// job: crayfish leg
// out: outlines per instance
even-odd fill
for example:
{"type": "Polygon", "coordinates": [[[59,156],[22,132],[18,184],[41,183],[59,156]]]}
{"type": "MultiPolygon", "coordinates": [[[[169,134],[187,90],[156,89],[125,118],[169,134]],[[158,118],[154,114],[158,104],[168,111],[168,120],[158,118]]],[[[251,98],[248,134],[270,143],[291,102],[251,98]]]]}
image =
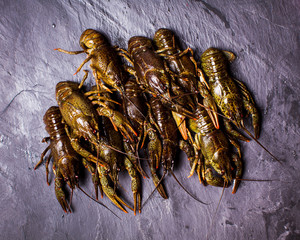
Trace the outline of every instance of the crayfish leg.
{"type": "Polygon", "coordinates": [[[107,107],[100,107],[96,109],[98,110],[97,111],[100,116],[103,116],[108,117],[111,121],[116,131],[120,130],[121,134],[127,139],[128,139],[132,142],[134,142],[132,134],[137,137],[138,135],[129,122],[120,112],[114,110],[107,107]]]}
{"type": "Polygon", "coordinates": [[[213,98],[211,95],[207,95],[203,100],[203,105],[205,108],[216,129],[219,129],[219,123],[217,111],[218,111],[217,107],[213,98]]]}
{"type": "Polygon", "coordinates": [[[88,55],[86,59],[82,62],[80,66],[79,66],[74,74],[75,76],[77,74],[88,61],[90,61],[93,56],[92,55],[88,55]]]}
{"type": "Polygon", "coordinates": [[[49,166],[50,160],[52,156],[52,152],[48,157],[46,161],[45,167],[46,169],[46,180],[48,185],[50,185],[49,178],[49,166]]]}
{"type": "MultiPolygon", "coordinates": [[[[92,177],[92,179],[94,186],[96,198],[97,201],[98,199],[98,186],[99,188],[101,193],[101,187],[98,171],[96,171],[96,168],[92,165],[94,164],[88,161],[84,158],[82,158],[82,162],[85,168],[87,168],[87,170],[91,173],[92,177]]],[[[101,195],[103,198],[103,193],[101,195]]]]}
{"type": "Polygon", "coordinates": [[[50,145],[48,146],[47,146],[45,150],[42,152],[41,157],[39,162],[35,165],[34,170],[36,170],[42,163],[46,154],[49,150],[50,149],[50,145]]]}
{"type": "Polygon", "coordinates": [[[198,69],[197,72],[197,74],[202,85],[206,85],[205,86],[209,91],[210,89],[210,88],[206,80],[205,79],[204,75],[201,69],[198,69]]]}
{"type": "Polygon", "coordinates": [[[81,146],[78,141],[79,141],[77,137],[74,137],[67,126],[66,124],[65,129],[67,134],[70,139],[71,143],[72,146],[75,151],[80,155],[85,158],[89,161],[93,162],[97,164],[99,164],[104,167],[108,170],[110,170],[110,167],[108,163],[103,160],[100,159],[94,156],[93,155],[93,154],[88,151],[81,146]]]}
{"type": "Polygon", "coordinates": [[[88,70],[82,70],[86,73],[85,74],[78,87],[78,89],[81,89],[84,83],[88,76],[88,70]]]}

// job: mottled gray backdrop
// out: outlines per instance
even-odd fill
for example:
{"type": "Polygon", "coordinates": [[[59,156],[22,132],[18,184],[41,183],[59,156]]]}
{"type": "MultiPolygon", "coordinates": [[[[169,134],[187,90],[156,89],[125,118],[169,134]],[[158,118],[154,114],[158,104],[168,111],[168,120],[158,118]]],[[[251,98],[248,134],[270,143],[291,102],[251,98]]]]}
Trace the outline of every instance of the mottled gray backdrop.
{"type": "MultiPolygon", "coordinates": [[[[299,168],[299,114],[300,6],[299,0],[279,1],[244,0],[236,1],[223,0],[209,1],[144,1],[96,1],[22,0],[16,1],[2,0],[0,4],[0,36],[1,40],[0,63],[1,70],[0,137],[0,239],[204,239],[210,230],[210,239],[300,239],[299,168]],[[169,175],[165,182],[170,198],[164,201],[156,192],[137,216],[122,213],[104,197],[103,202],[121,216],[120,220],[75,189],[73,200],[73,214],[65,214],[55,198],[53,182],[49,188],[46,183],[44,165],[35,171],[33,169],[46,145],[40,141],[46,134],[42,118],[46,110],[52,105],[56,105],[54,92],[56,83],[63,80],[80,81],[84,73],[72,76],[76,69],[84,59],[84,55],[73,56],[60,53],[52,49],[59,47],[71,50],[79,50],[79,37],[86,28],[93,28],[106,34],[112,44],[127,48],[127,42],[131,36],[138,35],[152,37],[157,29],[165,26],[175,31],[182,41],[183,47],[190,47],[195,50],[197,60],[204,50],[212,46],[231,51],[237,54],[237,59],[231,66],[232,75],[244,82],[253,94],[262,117],[262,129],[260,141],[282,161],[282,165],[275,161],[254,142],[243,144],[243,158],[245,165],[244,179],[278,179],[271,182],[243,182],[234,196],[229,189],[225,191],[221,204],[213,220],[213,215],[223,189],[201,186],[196,176],[187,179],[189,168],[184,153],[176,165],[175,173],[188,189],[199,198],[212,204],[205,206],[190,198],[169,175]]],[[[121,177],[125,200],[132,203],[129,177],[123,173],[121,177]]],[[[150,180],[144,180],[143,185],[143,200],[147,198],[154,187],[150,180]]],[[[88,179],[81,184],[89,193],[93,194],[92,187],[88,179]]]]}

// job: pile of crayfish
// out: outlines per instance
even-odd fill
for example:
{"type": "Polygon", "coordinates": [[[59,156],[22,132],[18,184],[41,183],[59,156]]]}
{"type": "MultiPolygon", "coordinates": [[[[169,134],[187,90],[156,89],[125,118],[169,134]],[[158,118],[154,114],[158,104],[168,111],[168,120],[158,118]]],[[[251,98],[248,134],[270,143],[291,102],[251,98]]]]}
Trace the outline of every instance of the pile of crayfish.
{"type": "Polygon", "coordinates": [[[88,88],[84,83],[88,76],[88,71],[84,69],[86,73],[80,84],[70,81],[59,82],[56,86],[56,98],[58,106],[53,106],[48,109],[43,118],[49,136],[42,140],[49,143],[35,169],[46,159],[46,172],[48,185],[49,164],[52,157],[56,198],[65,212],[71,212],[71,196],[69,201],[63,186],[66,182],[72,192],[76,188],[81,189],[79,185],[80,167],[85,166],[91,174],[97,201],[99,189],[103,198],[103,193],[122,211],[127,212],[125,208],[141,212],[141,178],[152,178],[154,187],[165,200],[168,196],[162,182],[168,173],[178,181],[174,174],[173,169],[179,149],[186,153],[191,168],[189,177],[196,173],[201,184],[226,188],[232,184],[232,193],[236,192],[242,177],[241,151],[238,140],[246,141],[259,138],[259,115],[252,97],[244,84],[230,76],[227,67],[236,57],[233,53],[212,48],[207,49],[201,56],[201,64],[197,63],[190,48],[182,51],[173,32],[167,29],[159,29],[155,34],[153,40],[139,36],[133,37],[128,41],[128,51],[109,44],[108,40],[98,31],[87,29],[80,36],[80,45],[83,50],[77,51],[56,50],[69,54],[87,53],[86,58],[77,70],[77,74],[88,61],[95,81],[95,86],[88,88]],[[121,198],[118,192],[119,180],[118,175],[123,169],[127,171],[131,179],[131,187],[133,195],[133,208],[121,198]],[[249,114],[252,118],[254,136],[244,127],[244,120],[249,114]],[[151,169],[146,171],[145,166],[151,169]]]}

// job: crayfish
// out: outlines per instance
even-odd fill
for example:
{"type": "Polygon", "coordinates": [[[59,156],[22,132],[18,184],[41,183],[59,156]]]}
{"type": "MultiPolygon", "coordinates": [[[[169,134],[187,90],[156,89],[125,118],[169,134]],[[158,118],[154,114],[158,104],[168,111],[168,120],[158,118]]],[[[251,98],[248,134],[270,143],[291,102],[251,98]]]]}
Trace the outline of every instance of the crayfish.
{"type": "MultiPolygon", "coordinates": [[[[203,103],[216,128],[219,128],[219,124],[217,114],[216,115],[217,109],[214,100],[210,93],[205,84],[206,84],[202,71],[197,66],[197,64],[193,56],[193,51],[189,48],[183,51],[182,52],[176,43],[175,38],[175,34],[170,30],[162,28],[156,31],[154,38],[154,42],[158,49],[157,53],[165,58],[171,71],[169,71],[171,75],[173,75],[174,80],[176,80],[175,84],[180,86],[184,93],[179,93],[177,94],[180,99],[186,98],[191,94],[195,104],[199,104],[197,93],[199,93],[204,98],[203,103]],[[191,56],[187,56],[190,51],[191,56]]],[[[184,119],[179,117],[180,118],[176,121],[177,125],[181,131],[183,138],[187,141],[187,136],[186,129],[182,128],[185,123],[183,123],[184,119]]]]}
{"type": "Polygon", "coordinates": [[[66,195],[62,188],[65,181],[72,190],[78,185],[79,164],[80,164],[79,156],[72,147],[69,139],[65,131],[65,127],[62,121],[62,117],[59,108],[53,106],[48,109],[45,114],[43,119],[46,126],[46,130],[51,137],[44,138],[42,142],[50,142],[49,146],[45,149],[41,156],[41,160],[36,164],[35,169],[42,163],[47,152],[51,149],[51,152],[46,161],[46,170],[47,182],[49,186],[48,176],[49,172],[48,168],[51,157],[53,157],[53,171],[55,175],[55,191],[56,197],[62,208],[66,212],[71,212],[71,209],[66,199],[66,195]]]}
{"type": "Polygon", "coordinates": [[[208,77],[210,90],[214,98],[216,103],[220,109],[223,114],[239,128],[245,130],[244,124],[243,120],[245,116],[245,112],[252,116],[254,130],[256,140],[259,136],[260,127],[259,124],[259,115],[252,97],[250,93],[247,89],[245,85],[239,81],[231,78],[227,70],[227,59],[233,61],[235,57],[233,53],[226,51],[221,51],[215,48],[208,48],[201,56],[201,63],[203,70],[208,77]]]}
{"type": "MultiPolygon", "coordinates": [[[[92,29],[86,29],[81,35],[79,43],[83,50],[81,51],[67,51],[59,48],[55,49],[61,52],[69,54],[77,54],[86,53],[87,57],[79,67],[75,74],[79,72],[84,65],[91,60],[90,66],[93,72],[98,87],[98,90],[103,89],[110,91],[108,87],[103,84],[102,81],[108,86],[118,90],[120,93],[124,93],[124,86],[126,79],[126,74],[122,66],[119,58],[117,52],[118,48],[111,46],[108,42],[104,35],[97,31],[92,29]]],[[[80,83],[80,89],[83,84],[85,79],[80,83]]]]}
{"type": "Polygon", "coordinates": [[[117,217],[119,217],[106,206],[89,195],[79,186],[79,172],[81,163],[86,166],[92,175],[94,185],[96,189],[100,183],[95,177],[93,167],[86,159],[81,157],[73,148],[69,137],[66,131],[66,126],[63,121],[61,113],[58,107],[52,105],[46,112],[43,119],[46,126],[46,130],[50,136],[43,139],[43,142],[51,142],[43,152],[40,160],[36,165],[34,169],[37,169],[42,163],[48,151],[52,150],[46,160],[46,174],[47,184],[50,184],[48,179],[49,171],[48,169],[51,157],[53,160],[53,171],[55,175],[55,195],[64,212],[71,213],[71,206],[70,208],[74,188],[76,187],[91,199],[104,207],[117,217]],[[68,184],[72,191],[70,202],[70,204],[68,204],[65,191],[63,189],[64,182],[68,184]]]}
{"type": "MultiPolygon", "coordinates": [[[[173,99],[172,87],[176,88],[174,83],[171,87],[171,77],[165,67],[164,61],[155,52],[151,40],[145,37],[132,37],[128,43],[128,53],[130,57],[125,58],[133,65],[133,68],[127,68],[129,72],[136,76],[137,81],[141,88],[147,93],[159,98],[164,105],[169,109],[182,115],[192,118],[194,117],[193,113],[180,104],[179,102],[173,99]]],[[[176,94],[180,94],[179,90],[176,94]]]]}
{"type": "Polygon", "coordinates": [[[222,187],[228,187],[229,183],[234,182],[232,193],[236,192],[242,173],[242,163],[240,157],[236,154],[231,152],[231,148],[230,143],[235,146],[240,154],[240,149],[235,139],[231,137],[229,140],[222,130],[215,128],[206,110],[202,106],[198,105],[196,112],[197,120],[189,119],[188,124],[190,130],[194,132],[195,136],[193,138],[191,133],[189,132],[189,139],[194,149],[194,155],[189,153],[190,156],[192,168],[190,175],[191,176],[196,168],[197,170],[199,180],[210,185],[222,187]],[[235,168],[235,173],[232,172],[235,168]],[[198,152],[201,151],[201,154],[198,152]]]}

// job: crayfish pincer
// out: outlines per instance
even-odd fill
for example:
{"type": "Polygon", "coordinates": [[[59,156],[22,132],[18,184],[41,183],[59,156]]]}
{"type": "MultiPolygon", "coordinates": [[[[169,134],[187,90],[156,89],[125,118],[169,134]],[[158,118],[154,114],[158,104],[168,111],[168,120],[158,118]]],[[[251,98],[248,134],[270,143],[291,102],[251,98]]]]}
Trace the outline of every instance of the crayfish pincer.
{"type": "Polygon", "coordinates": [[[66,212],[71,212],[70,206],[67,202],[65,193],[62,188],[65,181],[72,190],[78,185],[78,178],[80,162],[78,154],[74,150],[71,145],[70,140],[65,131],[65,127],[62,121],[62,117],[59,108],[52,106],[46,112],[43,119],[46,126],[46,130],[51,137],[44,138],[43,141],[50,142],[49,146],[45,149],[41,156],[41,160],[36,164],[35,169],[42,163],[47,152],[51,149],[51,152],[46,161],[46,170],[47,182],[49,186],[48,175],[49,172],[48,167],[51,157],[53,158],[53,171],[55,175],[55,191],[56,197],[62,208],[66,212]]]}
{"type": "Polygon", "coordinates": [[[259,136],[260,127],[259,124],[259,115],[257,110],[253,99],[250,93],[247,89],[245,85],[239,81],[235,79],[231,78],[227,70],[227,64],[228,60],[232,61],[235,57],[233,53],[225,51],[221,51],[215,48],[208,48],[201,56],[201,64],[203,69],[205,73],[209,79],[209,86],[212,94],[218,106],[223,114],[228,118],[239,128],[245,130],[249,134],[250,134],[248,130],[244,127],[243,119],[246,113],[252,115],[252,121],[256,140],[259,136]]]}

